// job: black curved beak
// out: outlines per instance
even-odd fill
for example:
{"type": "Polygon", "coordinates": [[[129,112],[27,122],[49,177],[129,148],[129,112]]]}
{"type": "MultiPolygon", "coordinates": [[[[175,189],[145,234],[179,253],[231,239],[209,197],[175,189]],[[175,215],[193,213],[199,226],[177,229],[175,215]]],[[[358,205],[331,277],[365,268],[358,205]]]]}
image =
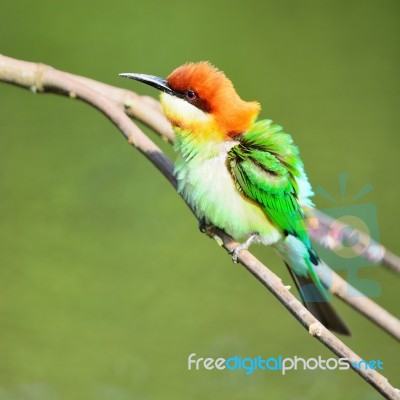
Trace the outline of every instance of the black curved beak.
{"type": "Polygon", "coordinates": [[[120,73],[119,76],[145,83],[146,84],[155,88],[159,90],[167,93],[174,96],[180,96],[180,94],[171,89],[168,85],[168,83],[165,79],[155,76],[145,74],[133,73],[120,73]]]}

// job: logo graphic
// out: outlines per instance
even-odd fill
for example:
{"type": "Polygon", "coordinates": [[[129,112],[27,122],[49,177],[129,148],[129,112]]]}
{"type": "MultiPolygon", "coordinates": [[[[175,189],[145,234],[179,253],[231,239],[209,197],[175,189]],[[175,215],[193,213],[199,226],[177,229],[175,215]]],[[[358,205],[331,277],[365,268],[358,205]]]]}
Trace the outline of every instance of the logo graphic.
{"type": "Polygon", "coordinates": [[[377,282],[359,277],[360,269],[368,266],[368,264],[379,262],[382,256],[382,250],[380,246],[371,246],[371,239],[379,240],[379,234],[376,208],[373,203],[360,203],[359,200],[366,194],[372,190],[372,184],[367,184],[355,195],[347,200],[347,174],[342,172],[339,176],[340,200],[337,199],[320,186],[315,189],[316,194],[322,196],[332,202],[336,206],[320,210],[332,218],[331,222],[320,231],[319,235],[323,232],[322,249],[318,251],[322,259],[335,271],[346,270],[345,280],[369,297],[378,297],[381,293],[381,288],[377,282]],[[368,261],[364,256],[368,251],[368,261]]]}
{"type": "MultiPolygon", "coordinates": [[[[280,371],[283,376],[288,370],[313,370],[317,369],[326,370],[347,370],[351,367],[348,358],[333,358],[325,359],[321,356],[310,358],[304,358],[296,356],[292,357],[284,357],[281,355],[277,355],[269,357],[262,356],[252,357],[241,357],[237,355],[228,358],[198,357],[196,353],[191,353],[188,357],[187,365],[189,370],[198,370],[202,369],[209,370],[225,370],[232,371],[236,370],[243,371],[247,376],[258,370],[265,371],[280,371]]],[[[383,370],[383,361],[379,360],[362,361],[350,363],[352,367],[357,370],[383,370]]]]}

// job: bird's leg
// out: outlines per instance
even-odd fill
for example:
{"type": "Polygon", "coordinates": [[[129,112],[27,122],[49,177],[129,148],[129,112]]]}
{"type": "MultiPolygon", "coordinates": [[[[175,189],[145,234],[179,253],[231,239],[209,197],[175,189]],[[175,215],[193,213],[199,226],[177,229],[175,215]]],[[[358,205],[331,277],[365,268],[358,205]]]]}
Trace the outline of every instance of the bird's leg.
{"type": "Polygon", "coordinates": [[[230,253],[232,255],[232,259],[234,263],[237,263],[237,259],[239,254],[242,250],[247,250],[250,246],[255,240],[258,236],[258,233],[253,233],[253,234],[249,236],[249,237],[244,243],[240,244],[233,249],[230,253]]]}

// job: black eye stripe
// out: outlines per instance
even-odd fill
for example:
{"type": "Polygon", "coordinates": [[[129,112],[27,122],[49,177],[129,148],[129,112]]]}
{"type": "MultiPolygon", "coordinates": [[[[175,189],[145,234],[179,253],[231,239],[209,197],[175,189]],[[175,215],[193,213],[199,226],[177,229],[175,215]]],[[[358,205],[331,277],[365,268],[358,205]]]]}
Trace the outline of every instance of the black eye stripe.
{"type": "Polygon", "coordinates": [[[196,92],[190,89],[186,90],[176,91],[177,96],[185,100],[189,103],[196,107],[205,112],[211,112],[211,108],[210,108],[208,103],[201,98],[196,92]]]}

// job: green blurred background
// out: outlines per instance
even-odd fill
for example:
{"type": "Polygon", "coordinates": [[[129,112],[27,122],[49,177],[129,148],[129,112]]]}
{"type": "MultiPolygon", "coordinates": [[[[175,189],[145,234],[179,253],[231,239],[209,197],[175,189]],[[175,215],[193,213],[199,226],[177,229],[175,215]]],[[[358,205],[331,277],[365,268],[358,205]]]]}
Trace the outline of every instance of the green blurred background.
{"type": "MultiPolygon", "coordinates": [[[[306,332],[264,288],[240,266],[234,265],[215,243],[198,233],[196,221],[164,178],[139,153],[126,144],[115,128],[97,111],[77,101],[51,95],[36,95],[18,88],[0,84],[0,399],[94,399],[98,400],[153,399],[376,399],[381,397],[352,371],[293,371],[282,377],[278,372],[255,372],[248,376],[241,371],[187,371],[187,356],[195,352],[199,357],[262,356],[332,357],[330,353],[306,332]]],[[[390,248],[398,252],[399,147],[400,29],[400,3],[396,0],[323,1],[319,0],[221,1],[54,1],[0,0],[0,52],[11,57],[46,63],[60,69],[154,96],[157,92],[116,76],[121,72],[142,72],[164,76],[185,61],[209,60],[227,73],[244,99],[261,101],[263,115],[284,125],[299,146],[312,184],[328,191],[337,201],[336,205],[320,196],[315,197],[320,208],[341,206],[338,173],[348,173],[347,201],[369,182],[374,190],[352,204],[374,203],[380,228],[373,231],[390,248]]],[[[398,343],[342,303],[335,303],[354,333],[343,340],[364,358],[384,361],[384,374],[399,387],[398,343]]],[[[377,302],[399,316],[398,282],[389,271],[365,263],[358,276],[375,281],[381,288],[377,302]]],[[[292,286],[287,271],[269,248],[255,248],[255,253],[292,286]]],[[[173,157],[172,150],[152,133],[151,137],[173,157]]]]}

